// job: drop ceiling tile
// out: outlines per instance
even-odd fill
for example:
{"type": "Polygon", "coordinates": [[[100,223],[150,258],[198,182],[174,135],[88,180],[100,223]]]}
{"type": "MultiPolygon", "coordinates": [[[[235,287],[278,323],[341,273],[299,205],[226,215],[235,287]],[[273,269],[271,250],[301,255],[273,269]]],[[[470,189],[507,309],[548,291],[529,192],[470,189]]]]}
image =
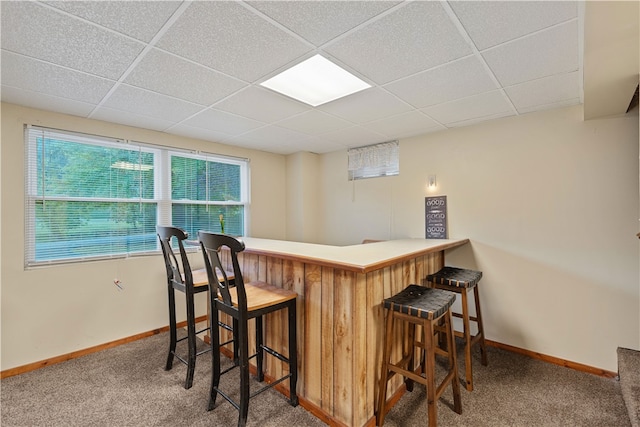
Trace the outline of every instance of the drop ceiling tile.
{"type": "Polygon", "coordinates": [[[392,139],[402,138],[416,135],[427,132],[434,129],[444,129],[441,125],[417,111],[412,111],[402,114],[367,123],[366,128],[385,135],[392,139]]]}
{"type": "Polygon", "coordinates": [[[451,1],[449,4],[478,49],[482,50],[525,35],[566,21],[577,17],[577,8],[578,2],[574,1],[451,1]]]}
{"type": "Polygon", "coordinates": [[[150,41],[182,3],[178,1],[46,1],[49,5],[121,33],[146,42],[150,41]]]}
{"type": "Polygon", "coordinates": [[[34,2],[20,2],[2,2],[1,44],[3,49],[111,79],[117,80],[142,50],[144,46],[141,42],[134,41],[125,37],[62,14],[34,2]]]}
{"type": "Polygon", "coordinates": [[[93,119],[135,127],[160,131],[163,131],[175,123],[174,121],[165,120],[147,116],[143,114],[138,114],[127,111],[119,110],[105,107],[101,107],[90,117],[93,119]]]}
{"type": "Polygon", "coordinates": [[[578,57],[578,28],[577,21],[573,21],[494,48],[481,53],[503,87],[547,76],[575,71],[579,68],[578,57]]]}
{"type": "Polygon", "coordinates": [[[4,80],[0,90],[2,97],[2,102],[5,102],[28,107],[83,117],[87,117],[95,107],[95,105],[87,103],[58,97],[50,95],[4,85],[4,80]]]}
{"type": "Polygon", "coordinates": [[[104,103],[104,107],[140,115],[160,120],[165,120],[171,123],[176,123],[194,114],[202,109],[202,106],[197,105],[159,94],[123,84],[122,83],[104,103]]]}
{"type": "Polygon", "coordinates": [[[244,117],[213,109],[207,109],[181,123],[182,125],[199,128],[216,132],[224,133],[230,135],[238,135],[266,125],[260,122],[244,117]]]}
{"type": "Polygon", "coordinates": [[[278,94],[270,90],[254,86],[250,86],[245,89],[214,105],[216,109],[233,113],[264,122],[278,121],[311,109],[304,104],[278,94]]]}
{"type": "Polygon", "coordinates": [[[383,84],[459,58],[472,53],[471,47],[465,41],[442,7],[438,2],[419,1],[406,3],[406,5],[360,29],[328,45],[325,50],[347,65],[378,84],[383,84]]]}
{"type": "Polygon", "coordinates": [[[524,107],[518,110],[520,114],[523,114],[532,112],[545,110],[562,108],[581,104],[580,98],[573,98],[575,99],[570,99],[551,103],[547,104],[537,105],[529,107],[524,107]]]}
{"type": "Polygon", "coordinates": [[[342,150],[347,148],[346,146],[329,140],[320,136],[318,137],[313,137],[309,140],[301,141],[298,146],[296,151],[303,151],[321,154],[327,153],[339,150],[342,150]]]}
{"type": "Polygon", "coordinates": [[[248,132],[242,135],[242,138],[246,140],[261,141],[268,144],[275,144],[281,142],[285,142],[292,143],[309,139],[309,136],[302,133],[272,125],[268,125],[248,132]]]}
{"type": "Polygon", "coordinates": [[[462,127],[489,121],[495,119],[507,117],[511,116],[515,116],[516,113],[508,111],[497,113],[477,118],[472,118],[446,124],[447,128],[451,128],[462,127]]]}
{"type": "Polygon", "coordinates": [[[498,84],[482,61],[484,56],[500,81],[509,83],[506,90],[519,113],[580,103],[581,78],[567,76],[581,73],[578,37],[581,17],[575,17],[576,2],[542,2],[544,9],[531,2],[431,2],[425,1],[327,2],[198,2],[157,2],[2,2],[1,38],[2,50],[2,101],[131,125],[286,154],[302,150],[322,152],[412,136],[451,127],[463,126],[514,113],[503,109],[491,95],[498,84]],[[315,109],[259,86],[257,82],[315,53],[321,53],[367,81],[394,79],[385,84],[315,109]],[[143,58],[138,56],[149,39],[178,11],[181,15],[163,37],[143,58]],[[457,31],[464,27],[483,51],[474,53],[457,31]],[[133,64],[137,65],[112,95],[107,91],[110,86],[133,64]],[[426,111],[445,122],[435,125],[426,111]],[[558,36],[571,37],[571,41],[558,41],[558,36]],[[318,51],[312,43],[324,43],[318,51]],[[247,79],[260,75],[254,84],[247,79]],[[477,111],[480,103],[489,109],[477,111]],[[371,67],[371,73],[359,66],[371,67]],[[444,35],[443,41],[432,38],[444,35]]]}
{"type": "Polygon", "coordinates": [[[424,112],[439,122],[447,125],[461,121],[486,117],[490,117],[496,114],[508,113],[515,114],[515,112],[505,97],[500,91],[496,91],[488,92],[457,100],[423,109],[424,112]]]}
{"type": "Polygon", "coordinates": [[[158,47],[249,82],[253,82],[275,69],[284,66],[304,54],[311,51],[311,47],[253,13],[238,2],[204,1],[193,2],[178,20],[157,43],[158,47]]]}
{"type": "Polygon", "coordinates": [[[415,107],[422,108],[496,89],[496,85],[478,58],[470,56],[465,58],[425,72],[388,84],[383,87],[415,107]]]}
{"type": "Polygon", "coordinates": [[[287,154],[300,151],[297,147],[299,144],[309,139],[309,136],[287,129],[276,126],[266,126],[246,133],[237,137],[232,138],[231,140],[246,147],[255,149],[283,154],[287,154]]]}
{"type": "Polygon", "coordinates": [[[319,46],[370,19],[401,2],[381,1],[347,1],[343,2],[329,1],[250,1],[249,4],[289,29],[315,45],[319,46]]]}
{"type": "Polygon", "coordinates": [[[386,91],[377,87],[373,87],[319,106],[318,109],[324,111],[341,118],[356,123],[364,123],[382,118],[388,116],[410,111],[413,108],[386,91]]]}
{"type": "Polygon", "coordinates": [[[278,126],[283,127],[307,134],[311,135],[315,135],[353,126],[353,124],[346,121],[317,110],[311,110],[276,123],[278,126]]]}
{"type": "Polygon", "coordinates": [[[1,81],[5,85],[40,93],[97,105],[116,82],[76,71],[39,61],[6,51],[2,51],[1,81]]]}
{"type": "Polygon", "coordinates": [[[171,134],[207,141],[220,142],[225,139],[230,137],[227,134],[201,128],[187,126],[183,124],[178,124],[168,129],[167,132],[171,134]]]}
{"type": "Polygon", "coordinates": [[[354,147],[388,141],[388,137],[380,133],[373,131],[361,126],[354,126],[354,127],[326,133],[322,135],[322,138],[345,146],[346,147],[354,147]]]}
{"type": "Polygon", "coordinates": [[[257,150],[264,151],[271,153],[282,154],[287,154],[274,151],[269,148],[267,144],[263,144],[259,142],[256,142],[252,140],[246,140],[241,137],[243,136],[237,136],[235,137],[227,138],[222,141],[222,143],[233,146],[243,147],[244,148],[257,150]]]}
{"type": "Polygon", "coordinates": [[[295,146],[285,142],[269,143],[260,140],[248,139],[243,139],[243,137],[234,137],[234,138],[223,141],[223,143],[230,145],[242,147],[249,149],[261,151],[276,154],[287,155],[298,151],[295,146]]]}
{"type": "Polygon", "coordinates": [[[570,102],[570,105],[580,98],[579,76],[578,72],[573,72],[564,74],[552,76],[520,84],[506,88],[505,91],[519,112],[526,112],[531,111],[534,107],[563,102],[570,102]]]}
{"type": "Polygon", "coordinates": [[[194,63],[159,50],[150,50],[124,81],[129,84],[203,105],[210,105],[246,86],[244,82],[232,78],[194,63]]]}

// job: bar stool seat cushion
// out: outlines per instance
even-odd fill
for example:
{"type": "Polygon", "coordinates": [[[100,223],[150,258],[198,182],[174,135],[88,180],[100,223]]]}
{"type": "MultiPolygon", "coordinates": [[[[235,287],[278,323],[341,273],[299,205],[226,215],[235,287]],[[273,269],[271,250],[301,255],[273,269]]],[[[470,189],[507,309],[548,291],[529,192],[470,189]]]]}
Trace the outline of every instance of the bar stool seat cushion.
{"type": "Polygon", "coordinates": [[[482,277],[482,272],[468,269],[467,269],[446,266],[437,272],[427,276],[427,280],[435,284],[460,288],[471,288],[477,285],[482,277]]]}
{"type": "Polygon", "coordinates": [[[413,284],[408,286],[403,290],[395,295],[383,301],[384,308],[409,315],[432,320],[441,316],[449,309],[455,300],[455,293],[444,290],[433,289],[413,284]]]}

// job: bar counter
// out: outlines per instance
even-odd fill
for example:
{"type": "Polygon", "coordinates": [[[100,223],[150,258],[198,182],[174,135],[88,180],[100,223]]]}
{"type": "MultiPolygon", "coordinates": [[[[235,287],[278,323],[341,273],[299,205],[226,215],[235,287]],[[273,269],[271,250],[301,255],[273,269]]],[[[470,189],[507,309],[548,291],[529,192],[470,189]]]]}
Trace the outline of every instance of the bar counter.
{"type": "MultiPolygon", "coordinates": [[[[238,256],[245,281],[261,280],[283,288],[295,290],[298,294],[297,305],[298,395],[303,406],[330,425],[360,426],[375,425],[374,411],[382,353],[383,333],[382,300],[398,292],[411,283],[420,284],[425,276],[443,267],[445,251],[468,243],[468,239],[403,239],[348,246],[334,246],[264,239],[243,237],[247,249],[238,256]]],[[[287,346],[286,313],[278,313],[267,317],[265,324],[266,339],[268,344],[285,355],[290,354],[287,346]]],[[[280,377],[286,366],[272,357],[267,357],[265,367],[266,379],[280,377]]],[[[404,387],[397,376],[389,384],[389,397],[404,387]]],[[[288,393],[288,381],[279,385],[283,392],[288,393]]],[[[254,342],[250,346],[250,354],[256,351],[254,342]]],[[[399,341],[395,347],[400,351],[399,341]]]]}

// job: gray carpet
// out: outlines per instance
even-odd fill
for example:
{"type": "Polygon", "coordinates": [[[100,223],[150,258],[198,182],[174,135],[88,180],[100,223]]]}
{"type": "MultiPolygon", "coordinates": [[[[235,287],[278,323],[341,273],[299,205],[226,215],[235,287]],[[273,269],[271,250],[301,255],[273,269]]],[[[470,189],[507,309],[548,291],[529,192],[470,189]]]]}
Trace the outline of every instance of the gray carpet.
{"type": "MultiPolygon", "coordinates": [[[[0,381],[0,420],[3,427],[47,426],[234,426],[237,422],[237,412],[221,398],[213,412],[206,411],[210,374],[209,356],[201,357],[197,363],[193,387],[188,390],[183,389],[186,367],[178,362],[171,371],[163,371],[169,335],[165,333],[0,381]]],[[[469,393],[462,387],[463,414],[459,416],[449,408],[451,393],[449,388],[438,403],[438,423],[443,426],[624,426],[630,425],[618,382],[553,365],[495,348],[489,348],[489,367],[480,366],[479,358],[474,365],[475,390],[469,393]]],[[[271,389],[250,401],[248,426],[320,426],[324,424],[300,406],[293,408],[282,394],[271,389]]],[[[412,393],[406,393],[386,417],[385,426],[427,426],[424,388],[417,384],[412,393]]],[[[229,375],[223,376],[223,385],[231,390],[237,380],[229,375]]]]}
{"type": "Polygon", "coordinates": [[[618,357],[620,384],[622,393],[629,415],[632,427],[640,427],[640,351],[623,348],[617,348],[618,357]]]}
{"type": "MultiPolygon", "coordinates": [[[[168,332],[127,344],[0,381],[1,409],[1,427],[53,426],[237,426],[238,412],[227,402],[219,396],[214,410],[207,412],[211,368],[209,355],[202,355],[197,360],[193,385],[189,390],[184,389],[186,366],[175,359],[172,371],[164,371],[169,339],[168,332]]],[[[251,399],[247,426],[323,426],[324,424],[300,406],[292,408],[283,394],[271,389],[251,399]]],[[[237,385],[239,381],[236,369],[222,377],[221,386],[238,402],[237,385]]],[[[251,391],[259,389],[262,385],[252,380],[251,391]]],[[[186,351],[186,341],[177,345],[186,351]]],[[[224,366],[230,366],[229,360],[223,357],[224,366]]],[[[206,348],[204,343],[199,341],[200,349],[206,348]]]]}
{"type": "MultiPolygon", "coordinates": [[[[473,355],[474,391],[469,392],[461,385],[463,411],[461,415],[454,412],[451,388],[445,391],[438,404],[438,424],[444,426],[558,426],[621,427],[630,425],[620,389],[620,384],[617,380],[600,377],[544,362],[492,347],[488,347],[488,366],[481,366],[479,353],[476,349],[473,355]]],[[[427,417],[425,388],[416,384],[412,393],[406,393],[386,417],[384,425],[389,427],[412,426],[425,426],[427,417]]],[[[460,377],[464,377],[463,352],[458,351],[460,377]]],[[[439,379],[444,376],[446,361],[438,360],[439,379]]]]}

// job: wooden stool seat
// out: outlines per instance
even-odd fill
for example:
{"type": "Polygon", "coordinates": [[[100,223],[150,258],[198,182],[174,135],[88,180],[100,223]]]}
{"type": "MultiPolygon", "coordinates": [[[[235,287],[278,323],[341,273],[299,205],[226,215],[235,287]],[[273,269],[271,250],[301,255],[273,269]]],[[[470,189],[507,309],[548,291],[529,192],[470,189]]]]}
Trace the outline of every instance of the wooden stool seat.
{"type": "Polygon", "coordinates": [[[441,289],[451,291],[461,295],[462,299],[462,313],[453,312],[452,316],[463,319],[463,331],[454,331],[455,336],[463,338],[465,346],[465,374],[466,388],[469,392],[473,390],[472,360],[471,352],[474,345],[479,344],[481,353],[481,364],[487,366],[487,358],[483,324],[481,314],[479,294],[477,285],[482,277],[482,272],[468,269],[446,266],[437,272],[426,277],[427,282],[437,289],[441,289]],[[476,315],[472,317],[469,313],[468,300],[467,294],[473,289],[476,315]],[[478,331],[476,335],[471,335],[470,325],[470,321],[476,322],[478,331]]]}
{"type": "Polygon", "coordinates": [[[383,426],[386,410],[387,382],[396,374],[404,375],[407,390],[412,391],[414,381],[426,385],[429,426],[437,426],[437,401],[450,383],[452,387],[455,413],[462,412],[455,346],[450,308],[456,298],[454,293],[442,290],[413,285],[409,285],[403,291],[383,301],[383,308],[387,308],[382,370],[379,387],[379,398],[376,425],[383,426]],[[409,323],[409,328],[402,328],[403,332],[407,331],[408,350],[404,350],[400,361],[392,364],[391,359],[394,325],[395,320],[409,323]],[[440,384],[436,386],[435,369],[435,360],[436,354],[447,356],[449,363],[449,370],[440,384]],[[446,334],[446,350],[438,348],[434,336],[437,330],[446,334]],[[420,363],[415,368],[414,357],[416,347],[425,350],[420,363]],[[415,331],[417,325],[422,326],[422,337],[418,341],[415,331]],[[442,320],[445,328],[438,328],[437,323],[442,320]],[[424,367],[424,376],[420,375],[424,367]]]}

